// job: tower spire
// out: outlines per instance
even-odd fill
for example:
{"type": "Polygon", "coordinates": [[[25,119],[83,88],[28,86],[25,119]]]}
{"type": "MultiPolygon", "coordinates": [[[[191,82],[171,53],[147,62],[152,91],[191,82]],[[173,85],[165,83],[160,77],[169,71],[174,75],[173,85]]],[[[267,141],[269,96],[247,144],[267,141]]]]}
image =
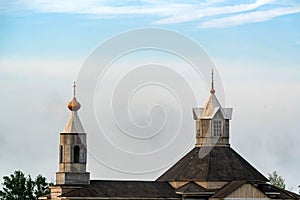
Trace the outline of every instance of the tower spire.
{"type": "Polygon", "coordinates": [[[211,77],[211,88],[210,93],[213,94],[215,93],[214,84],[214,73],[212,68],[211,77]]]}
{"type": "MultiPolygon", "coordinates": [[[[76,93],[76,84],[74,80],[73,89],[73,96],[72,100],[68,104],[68,108],[72,111],[70,116],[63,130],[60,135],[59,166],[59,170],[56,174],[56,188],[60,188],[60,190],[56,190],[55,193],[56,195],[60,195],[69,189],[69,186],[74,186],[89,184],[90,182],[90,174],[86,171],[87,153],[87,148],[86,137],[87,137],[80,120],[77,112],[80,108],[80,104],[75,97],[76,93]],[[67,185],[68,187],[60,187],[63,185],[67,185]]],[[[58,197],[54,199],[59,199],[58,197]]]]}
{"type": "Polygon", "coordinates": [[[73,87],[73,97],[77,96],[76,95],[76,82],[74,80],[73,87]]]}
{"type": "Polygon", "coordinates": [[[229,146],[229,122],[232,116],[232,108],[223,108],[214,94],[215,93],[214,84],[214,73],[212,68],[211,75],[211,86],[209,98],[203,108],[193,108],[194,119],[196,120],[196,147],[205,146],[229,146]]]}

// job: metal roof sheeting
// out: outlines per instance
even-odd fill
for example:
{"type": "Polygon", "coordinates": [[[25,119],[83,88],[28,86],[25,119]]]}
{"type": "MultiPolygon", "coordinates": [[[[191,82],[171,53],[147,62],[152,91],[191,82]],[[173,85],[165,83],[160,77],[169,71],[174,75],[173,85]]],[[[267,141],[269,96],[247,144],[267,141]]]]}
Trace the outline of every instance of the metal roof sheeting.
{"type": "Polygon", "coordinates": [[[72,111],[71,115],[65,127],[62,132],[63,133],[85,133],[85,132],[78,116],[77,111],[72,111]]]}

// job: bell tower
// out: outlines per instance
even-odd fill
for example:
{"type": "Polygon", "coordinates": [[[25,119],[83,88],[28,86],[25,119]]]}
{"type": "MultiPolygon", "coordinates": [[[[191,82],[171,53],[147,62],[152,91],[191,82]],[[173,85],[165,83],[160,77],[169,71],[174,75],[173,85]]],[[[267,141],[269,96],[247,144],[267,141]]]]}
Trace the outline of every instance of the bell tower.
{"type": "Polygon", "coordinates": [[[210,95],[204,107],[205,108],[193,108],[193,115],[196,122],[196,147],[207,146],[230,146],[229,141],[229,122],[232,116],[232,108],[223,108],[220,104],[215,94],[213,70],[212,71],[211,86],[210,95]]]}
{"type": "Polygon", "coordinates": [[[69,102],[68,107],[71,112],[71,115],[64,129],[60,134],[59,157],[59,170],[56,174],[56,185],[84,185],[90,183],[90,173],[86,172],[87,156],[87,149],[86,134],[81,123],[77,112],[81,107],[80,103],[76,100],[76,85],[74,81],[73,90],[73,99],[69,102]]]}

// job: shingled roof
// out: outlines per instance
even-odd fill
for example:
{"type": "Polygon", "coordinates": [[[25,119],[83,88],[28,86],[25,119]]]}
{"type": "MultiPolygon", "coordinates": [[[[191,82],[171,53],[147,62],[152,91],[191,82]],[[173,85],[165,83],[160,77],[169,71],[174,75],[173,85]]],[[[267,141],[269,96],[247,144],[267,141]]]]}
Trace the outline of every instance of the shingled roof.
{"type": "Polygon", "coordinates": [[[95,180],[91,180],[90,185],[87,185],[80,189],[72,191],[68,193],[61,195],[61,197],[67,197],[70,199],[74,198],[87,197],[97,197],[97,198],[101,197],[106,198],[104,197],[123,199],[121,198],[129,199],[127,198],[133,199],[137,198],[137,199],[141,198],[152,199],[180,199],[179,197],[169,183],[165,182],[143,181],[115,181],[95,180]]]}
{"type": "Polygon", "coordinates": [[[216,190],[207,189],[199,185],[192,181],[176,189],[176,193],[182,195],[191,197],[192,196],[205,197],[209,198],[208,197],[215,193],[216,190]]]}
{"type": "Polygon", "coordinates": [[[244,184],[248,182],[249,181],[243,180],[238,180],[236,181],[232,181],[227,184],[215,193],[212,197],[213,198],[224,198],[235,190],[240,187],[244,184]]]}
{"type": "Polygon", "coordinates": [[[269,198],[276,199],[300,199],[300,195],[294,193],[277,187],[269,184],[263,183],[265,184],[258,184],[257,188],[266,194],[269,198]]]}
{"type": "Polygon", "coordinates": [[[176,190],[177,193],[193,193],[208,192],[206,191],[208,190],[203,187],[199,185],[192,181],[193,182],[190,182],[182,186],[177,189],[176,190]]]}
{"type": "Polygon", "coordinates": [[[180,160],[161,176],[156,180],[161,181],[224,181],[241,180],[245,180],[259,182],[266,182],[269,180],[265,177],[258,171],[236,152],[232,148],[228,147],[215,146],[209,151],[211,149],[204,149],[209,147],[196,147],[180,160]],[[199,156],[199,152],[200,148],[205,148],[201,150],[209,152],[206,156],[202,158],[199,156]]]}

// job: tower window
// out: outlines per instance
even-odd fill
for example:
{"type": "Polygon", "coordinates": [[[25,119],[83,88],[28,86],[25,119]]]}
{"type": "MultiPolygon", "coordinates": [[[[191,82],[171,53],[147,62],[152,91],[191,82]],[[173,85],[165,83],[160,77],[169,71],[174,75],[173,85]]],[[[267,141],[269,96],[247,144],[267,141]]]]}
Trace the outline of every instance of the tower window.
{"type": "Polygon", "coordinates": [[[229,120],[227,120],[229,119],[225,120],[225,127],[224,131],[225,131],[224,135],[225,137],[229,137],[229,120]]]}
{"type": "Polygon", "coordinates": [[[77,144],[74,148],[74,163],[79,163],[80,148],[77,144]]]}
{"type": "Polygon", "coordinates": [[[59,162],[62,163],[63,161],[63,147],[64,146],[60,145],[59,154],[59,162]]]}
{"type": "Polygon", "coordinates": [[[216,137],[222,136],[222,120],[214,120],[213,123],[213,136],[216,137]]]}

